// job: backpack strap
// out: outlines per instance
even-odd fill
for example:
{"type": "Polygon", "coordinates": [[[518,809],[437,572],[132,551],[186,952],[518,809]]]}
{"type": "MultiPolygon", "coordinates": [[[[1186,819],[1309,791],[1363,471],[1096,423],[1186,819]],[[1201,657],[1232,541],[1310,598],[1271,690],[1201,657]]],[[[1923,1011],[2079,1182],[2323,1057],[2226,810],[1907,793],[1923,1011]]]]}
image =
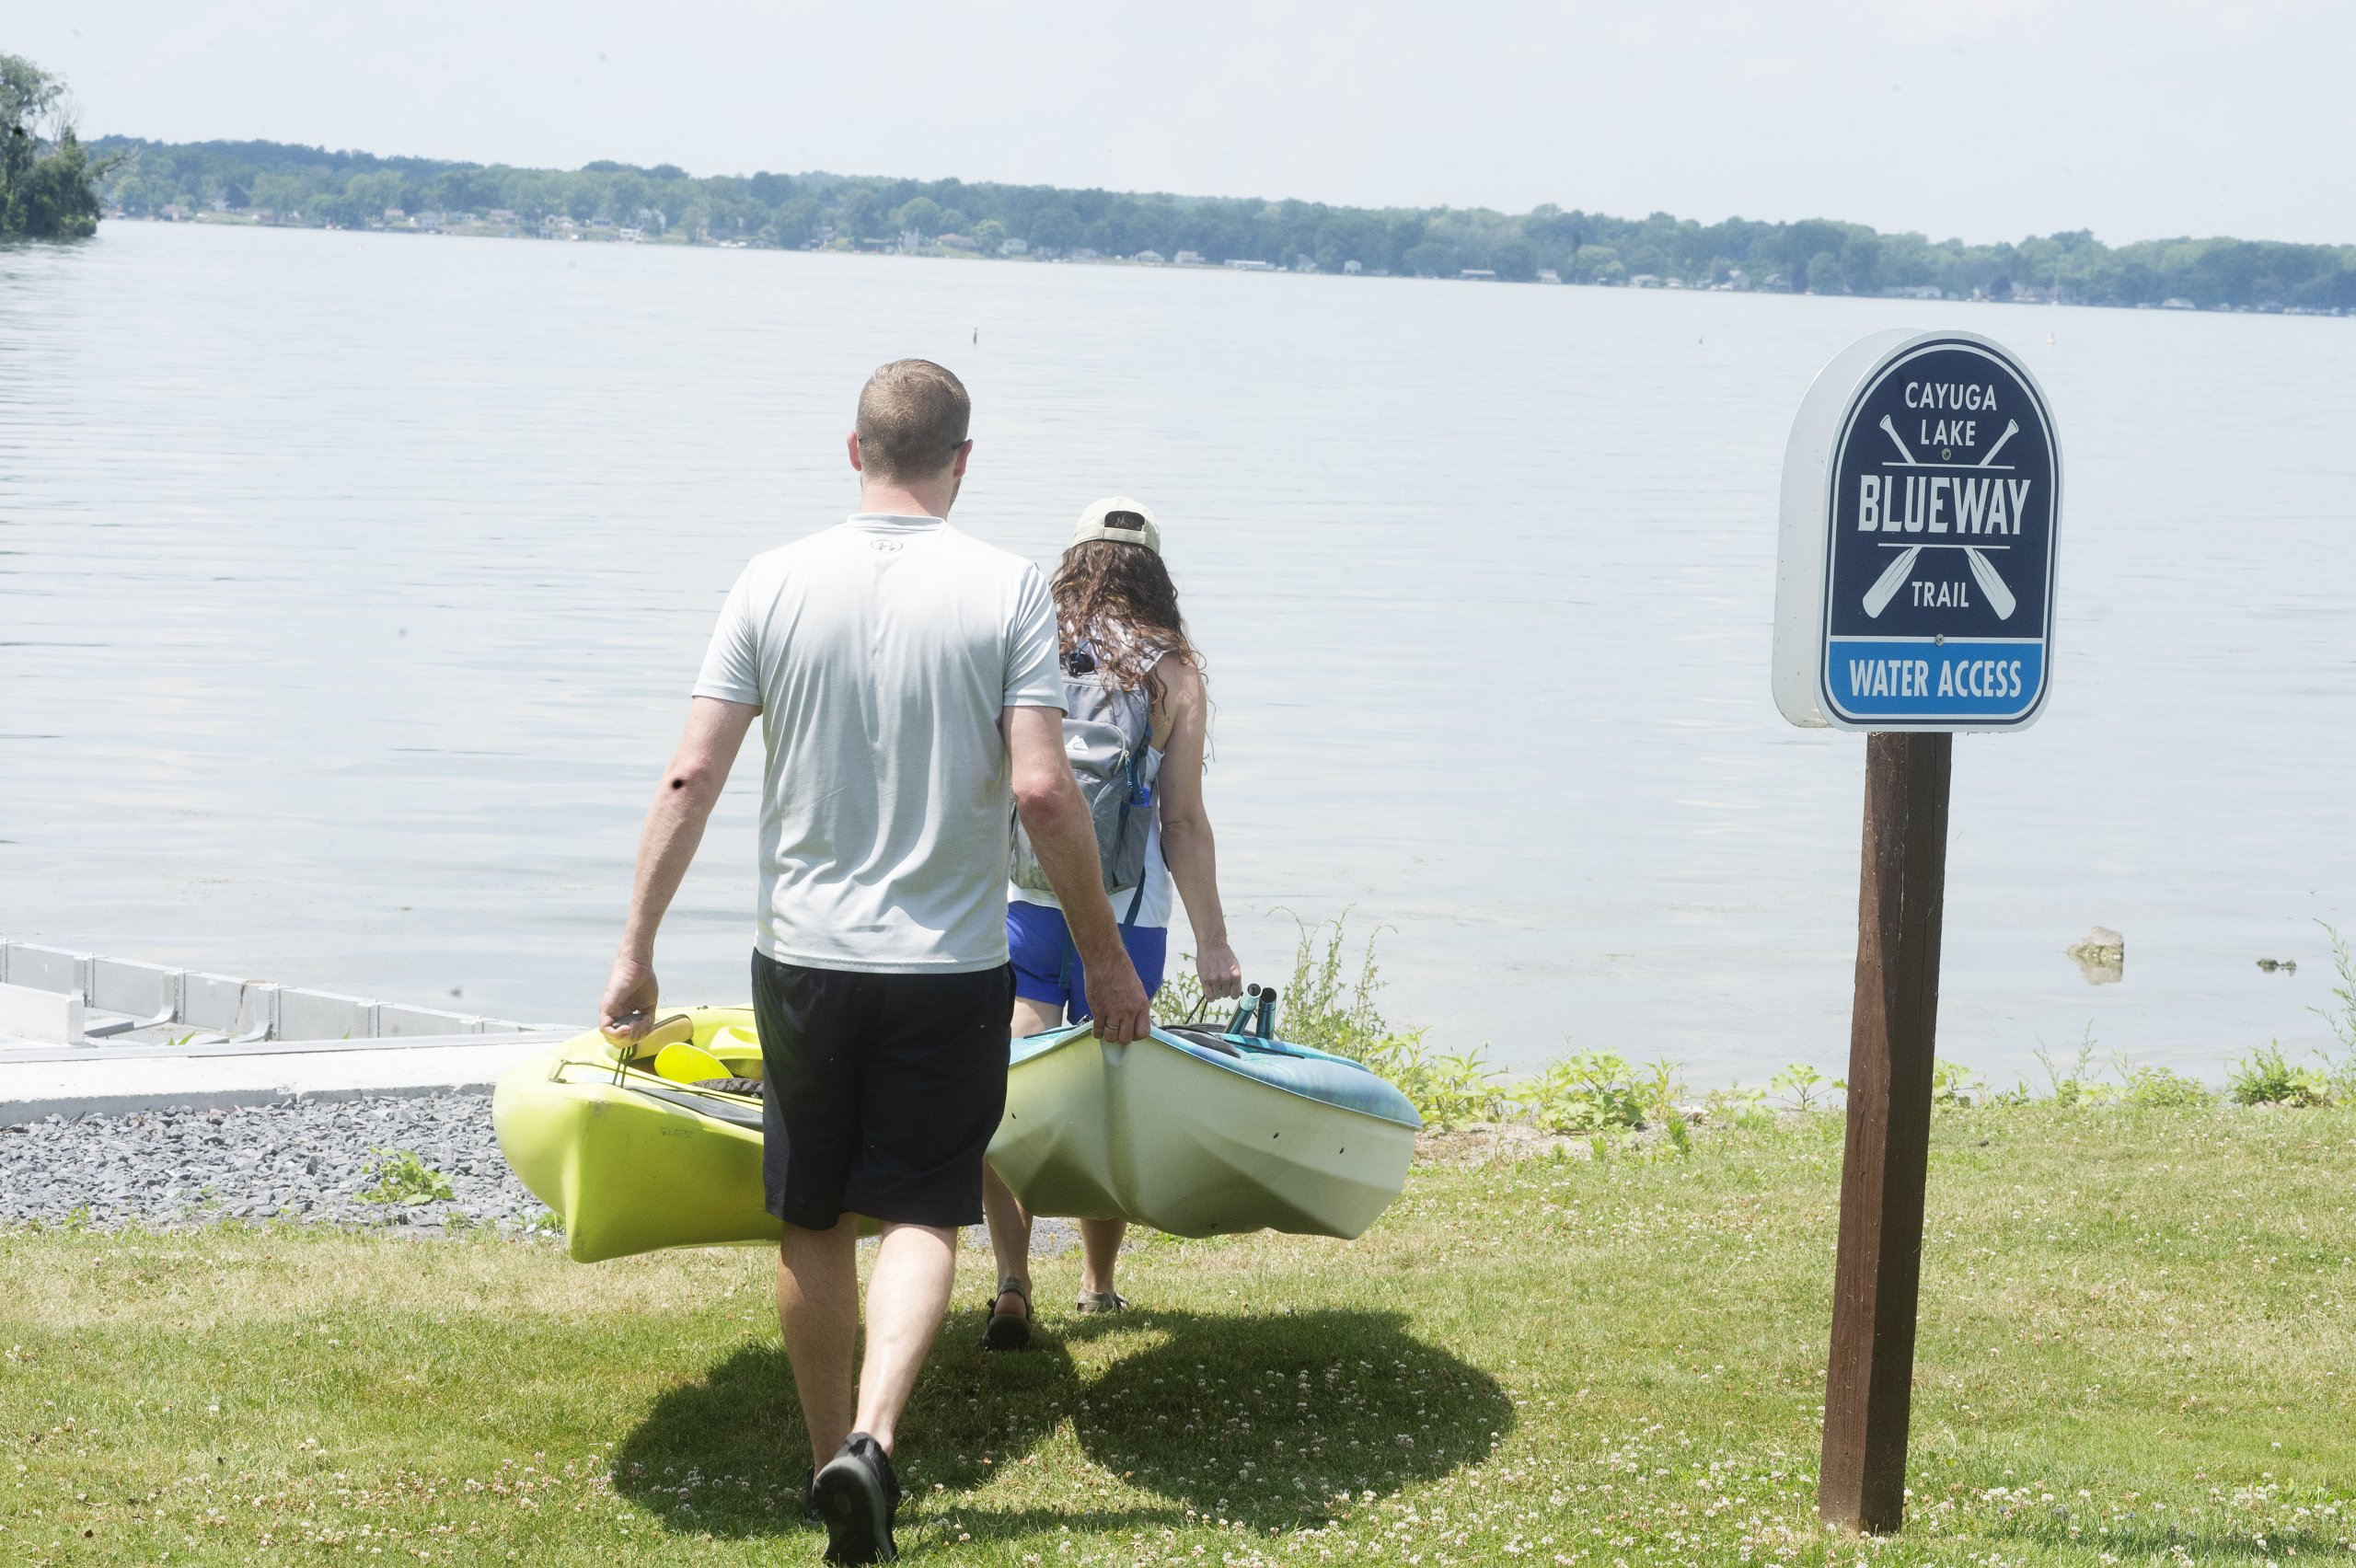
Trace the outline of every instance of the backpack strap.
{"type": "MultiPolygon", "coordinates": [[[[1126,840],[1128,821],[1143,785],[1146,751],[1151,746],[1152,723],[1150,699],[1142,689],[1136,696],[1144,719],[1141,734],[1129,748],[1126,763],[1126,775],[1116,840],[1126,840]]],[[[1125,943],[1139,915],[1150,867],[1141,863],[1138,882],[1127,912],[1121,924],[1125,943]]]]}

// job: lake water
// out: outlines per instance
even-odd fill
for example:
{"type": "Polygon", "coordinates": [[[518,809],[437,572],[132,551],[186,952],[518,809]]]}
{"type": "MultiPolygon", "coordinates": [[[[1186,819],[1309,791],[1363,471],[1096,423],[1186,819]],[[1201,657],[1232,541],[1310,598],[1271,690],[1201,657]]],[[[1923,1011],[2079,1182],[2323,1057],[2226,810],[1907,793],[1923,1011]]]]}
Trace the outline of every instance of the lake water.
{"type": "MultiPolygon", "coordinates": [[[[2320,919],[2356,928],[2356,842],[2346,812],[2356,745],[2355,321],[1093,269],[110,223],[87,246],[0,250],[0,930],[16,938],[511,1017],[586,1020],[616,939],[639,816],[675,735],[718,601],[745,558],[836,520],[856,499],[840,441],[865,371],[903,353],[943,360],[975,392],[977,447],[957,522],[1045,563],[1091,497],[1125,490],[1157,507],[1218,701],[1209,793],[1237,943],[1253,977],[1284,976],[1297,917],[1380,928],[1390,1014],[1519,1066],[1576,1046],[1682,1060],[1696,1085],[1846,1061],[1864,744],[1786,727],[1768,698],[1777,472],[1796,402],[1832,352],[1879,327],[1961,325],[2000,337],[2043,379],[2069,463],[2054,699],[2036,729],[1957,747],[1941,1031],[1942,1052],[2005,1081],[2081,1042],[2210,1075],[2254,1044],[2316,1045],[2331,983],[2320,919]],[[2126,933],[2124,982],[2091,986],[2062,951],[2096,921],[2126,933]]],[[[659,965],[674,1001],[743,997],[756,747],[745,759],[665,933],[659,965]]]]}

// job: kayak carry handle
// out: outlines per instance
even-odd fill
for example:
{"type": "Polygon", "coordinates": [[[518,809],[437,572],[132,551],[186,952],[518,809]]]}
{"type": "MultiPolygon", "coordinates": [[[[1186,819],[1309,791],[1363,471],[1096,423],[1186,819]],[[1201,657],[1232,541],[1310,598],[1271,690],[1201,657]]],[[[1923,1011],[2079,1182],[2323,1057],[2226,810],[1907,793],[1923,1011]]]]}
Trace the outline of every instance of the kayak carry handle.
{"type": "Polygon", "coordinates": [[[1278,988],[1253,986],[1258,999],[1256,1032],[1262,1039],[1271,1041],[1275,1040],[1275,1011],[1278,997],[1278,988]]]}

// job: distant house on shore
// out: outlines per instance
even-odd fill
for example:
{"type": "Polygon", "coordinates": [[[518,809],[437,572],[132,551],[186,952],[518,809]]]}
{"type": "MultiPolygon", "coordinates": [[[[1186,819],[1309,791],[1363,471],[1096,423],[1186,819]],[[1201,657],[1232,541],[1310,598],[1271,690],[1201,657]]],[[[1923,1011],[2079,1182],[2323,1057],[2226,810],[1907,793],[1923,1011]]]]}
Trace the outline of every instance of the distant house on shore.
{"type": "Polygon", "coordinates": [[[518,214],[514,210],[502,209],[491,209],[484,214],[484,221],[495,225],[515,225],[518,221],[518,214]]]}
{"type": "Polygon", "coordinates": [[[1893,285],[1885,287],[1880,291],[1883,297],[1925,300],[1934,300],[1942,297],[1942,291],[1937,285],[1893,285]]]}
{"type": "Polygon", "coordinates": [[[1342,272],[1345,275],[1355,276],[1363,274],[1364,270],[1361,263],[1356,259],[1347,259],[1342,265],[1342,272]]]}
{"type": "Polygon", "coordinates": [[[1461,270],[1459,276],[1460,280],[1468,281],[1496,281],[1497,275],[1494,270],[1486,269],[1465,268],[1461,270]]]}
{"type": "Polygon", "coordinates": [[[1271,271],[1275,270],[1273,264],[1265,259],[1230,259],[1225,264],[1230,269],[1244,271],[1271,271]]]}
{"type": "Polygon", "coordinates": [[[2180,297],[2171,297],[2163,301],[2159,308],[2165,310],[2179,310],[2189,311],[2199,308],[2190,300],[2180,297]]]}
{"type": "Polygon", "coordinates": [[[1181,249],[1175,253],[1174,263],[1181,266],[1198,265],[1204,264],[1204,258],[1199,252],[1188,249],[1181,249]]]}
{"type": "Polygon", "coordinates": [[[1003,257],[1020,257],[1029,254],[1030,247],[1026,241],[1019,237],[1009,237],[999,247],[999,254],[1003,257]]]}
{"type": "Polygon", "coordinates": [[[945,234],[939,236],[938,242],[941,247],[969,251],[978,251],[979,248],[978,243],[971,237],[957,234],[945,234]]]}
{"type": "Polygon", "coordinates": [[[642,243],[645,236],[642,228],[631,226],[622,226],[616,230],[617,238],[625,243],[642,243]]]}
{"type": "Polygon", "coordinates": [[[1136,262],[1150,265],[1158,265],[1165,263],[1165,258],[1157,251],[1148,248],[1136,253],[1129,259],[1136,262]]]}
{"type": "Polygon", "coordinates": [[[1730,292],[1751,292],[1753,285],[1752,281],[1747,273],[1739,269],[1734,269],[1729,271],[1723,286],[1730,292]]]}
{"type": "Polygon", "coordinates": [[[1320,270],[1313,257],[1306,253],[1302,253],[1296,256],[1292,264],[1292,271],[1302,273],[1315,273],[1320,270]]]}
{"type": "Polygon", "coordinates": [[[1627,286],[1634,288],[1647,289],[1662,287],[1662,280],[1657,275],[1647,273],[1639,273],[1628,277],[1627,286]]]}
{"type": "Polygon", "coordinates": [[[1536,281],[1542,284],[1560,284],[1562,281],[1557,269],[1539,269],[1536,273],[1536,281]]]}

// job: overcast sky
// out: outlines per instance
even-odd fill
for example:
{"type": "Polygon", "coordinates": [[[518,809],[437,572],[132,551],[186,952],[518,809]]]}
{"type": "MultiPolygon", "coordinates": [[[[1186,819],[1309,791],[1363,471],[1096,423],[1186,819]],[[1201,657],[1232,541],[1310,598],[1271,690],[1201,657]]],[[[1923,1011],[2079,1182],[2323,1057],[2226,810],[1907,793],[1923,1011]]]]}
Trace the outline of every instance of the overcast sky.
{"type": "Polygon", "coordinates": [[[813,169],[1391,204],[1559,205],[1635,216],[1657,209],[1702,219],[1829,216],[1979,241],[2086,226],[2109,242],[2189,233],[2356,243],[2355,6],[2345,0],[1693,0],[1662,3],[1195,0],[1149,6],[1073,3],[619,4],[613,0],[78,0],[19,12],[0,31],[0,44],[70,78],[87,131],[172,139],[260,138],[478,161],[570,167],[598,157],[710,173],[813,169]]]}

